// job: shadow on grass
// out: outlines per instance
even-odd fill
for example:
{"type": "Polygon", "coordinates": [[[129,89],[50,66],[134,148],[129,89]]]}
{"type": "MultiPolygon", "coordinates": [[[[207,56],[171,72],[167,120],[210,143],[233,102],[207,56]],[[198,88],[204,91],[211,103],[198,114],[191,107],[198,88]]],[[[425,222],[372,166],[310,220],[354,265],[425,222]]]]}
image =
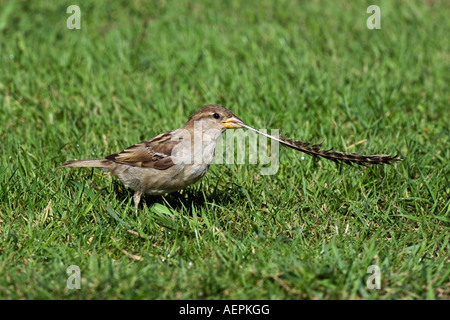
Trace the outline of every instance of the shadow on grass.
{"type": "MultiPolygon", "coordinates": [[[[202,207],[206,207],[208,203],[213,203],[219,205],[229,205],[235,203],[240,200],[245,198],[245,196],[240,185],[234,184],[229,186],[227,190],[219,190],[216,188],[206,192],[201,183],[194,185],[180,191],[174,192],[169,194],[156,196],[152,195],[143,195],[139,206],[139,210],[146,206],[150,208],[156,203],[169,207],[174,210],[185,210],[192,216],[192,209],[198,209],[202,207]]],[[[121,182],[114,179],[113,182],[113,187],[116,198],[119,202],[126,203],[131,200],[134,193],[134,191],[125,187],[121,182]]]]}

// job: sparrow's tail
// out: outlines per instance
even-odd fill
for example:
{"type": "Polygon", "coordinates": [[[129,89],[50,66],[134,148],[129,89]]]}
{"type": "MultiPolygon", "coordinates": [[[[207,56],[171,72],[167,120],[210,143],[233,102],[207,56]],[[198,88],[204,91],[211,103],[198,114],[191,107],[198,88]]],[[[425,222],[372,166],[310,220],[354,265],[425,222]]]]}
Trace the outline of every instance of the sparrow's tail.
{"type": "Polygon", "coordinates": [[[297,140],[289,139],[284,139],[280,138],[280,143],[284,145],[303,152],[307,154],[318,158],[320,157],[328,159],[333,161],[337,163],[343,163],[347,164],[351,166],[352,164],[365,165],[392,164],[390,163],[393,162],[402,161],[403,159],[399,158],[398,155],[393,156],[389,155],[363,155],[350,153],[346,153],[334,151],[330,149],[326,150],[321,150],[322,144],[311,145],[310,143],[297,140]]]}
{"type": "Polygon", "coordinates": [[[82,160],[68,161],[59,167],[57,168],[68,167],[92,167],[103,168],[107,167],[107,163],[105,163],[105,159],[90,159],[86,160],[82,160]]]}

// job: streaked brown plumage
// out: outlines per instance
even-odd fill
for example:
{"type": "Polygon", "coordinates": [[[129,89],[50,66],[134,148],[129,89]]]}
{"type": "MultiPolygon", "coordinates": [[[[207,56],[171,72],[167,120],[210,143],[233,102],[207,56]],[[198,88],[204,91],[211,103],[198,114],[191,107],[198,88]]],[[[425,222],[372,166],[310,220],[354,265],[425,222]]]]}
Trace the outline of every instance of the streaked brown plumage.
{"type": "Polygon", "coordinates": [[[124,185],[135,191],[133,197],[136,211],[142,194],[158,195],[173,192],[184,188],[196,182],[204,176],[214,159],[215,146],[218,138],[226,129],[239,129],[242,121],[229,110],[220,106],[209,105],[200,109],[192,115],[183,127],[163,133],[149,140],[141,142],[130,147],[117,154],[113,154],[101,159],[93,159],[68,161],[60,167],[93,167],[105,169],[122,181],[124,185]],[[201,154],[195,154],[194,143],[195,137],[203,139],[201,154]]]}
{"type": "Polygon", "coordinates": [[[128,187],[135,191],[133,198],[136,210],[140,201],[141,195],[145,193],[156,195],[168,193],[182,189],[202,178],[206,173],[214,159],[215,148],[217,140],[226,129],[236,129],[244,127],[277,141],[283,145],[305,153],[312,156],[325,158],[337,162],[342,162],[349,165],[356,164],[360,165],[385,164],[402,160],[398,156],[382,155],[363,155],[339,152],[328,150],[321,150],[321,144],[312,145],[309,143],[291,139],[283,139],[267,135],[245,124],[228,109],[214,105],[209,105],[200,109],[192,115],[182,128],[165,132],[149,140],[138,143],[120,152],[101,159],[95,159],[68,161],[60,167],[95,167],[107,170],[114,176],[118,178],[128,187]],[[200,150],[196,150],[194,140],[200,137],[202,141],[200,150]],[[183,155],[189,154],[188,159],[183,155]],[[199,157],[200,161],[195,160],[199,157]]]}

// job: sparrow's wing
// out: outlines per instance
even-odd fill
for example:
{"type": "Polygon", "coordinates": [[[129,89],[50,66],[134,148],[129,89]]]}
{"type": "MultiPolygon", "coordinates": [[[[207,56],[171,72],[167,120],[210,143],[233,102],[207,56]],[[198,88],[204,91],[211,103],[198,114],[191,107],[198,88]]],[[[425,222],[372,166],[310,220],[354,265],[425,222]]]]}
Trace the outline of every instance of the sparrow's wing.
{"type": "Polygon", "coordinates": [[[167,169],[174,165],[171,155],[172,155],[172,150],[176,145],[182,141],[182,137],[176,139],[172,139],[173,130],[161,134],[155,137],[150,140],[141,142],[130,147],[117,154],[113,154],[104,158],[117,163],[140,167],[153,168],[161,170],[167,169]]]}

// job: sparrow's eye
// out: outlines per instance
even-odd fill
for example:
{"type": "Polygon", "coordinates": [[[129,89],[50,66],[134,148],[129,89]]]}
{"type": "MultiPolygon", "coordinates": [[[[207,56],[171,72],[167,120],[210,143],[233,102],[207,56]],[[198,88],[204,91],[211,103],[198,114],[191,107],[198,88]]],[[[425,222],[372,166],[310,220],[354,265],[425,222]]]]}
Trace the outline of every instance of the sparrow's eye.
{"type": "Polygon", "coordinates": [[[220,117],[221,116],[217,113],[214,113],[213,116],[215,119],[219,119],[220,117]]]}

